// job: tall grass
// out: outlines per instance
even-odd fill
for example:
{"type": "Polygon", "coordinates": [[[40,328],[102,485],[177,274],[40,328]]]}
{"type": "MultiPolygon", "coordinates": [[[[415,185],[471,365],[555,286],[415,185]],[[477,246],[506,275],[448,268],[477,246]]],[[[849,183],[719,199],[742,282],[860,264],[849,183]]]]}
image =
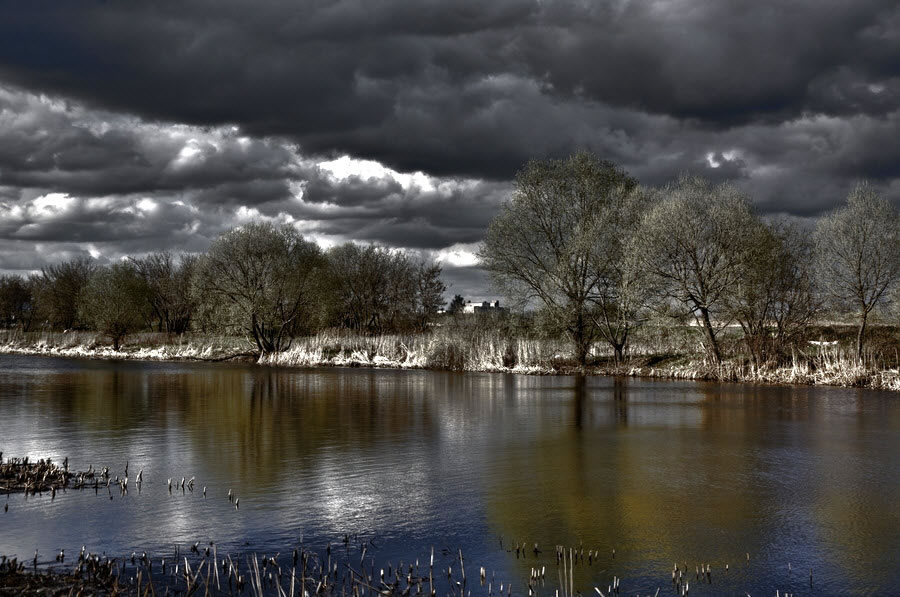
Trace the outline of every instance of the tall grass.
{"type": "Polygon", "coordinates": [[[264,364],[287,366],[359,366],[421,368],[466,371],[504,371],[526,373],[549,372],[563,362],[569,349],[565,342],[511,337],[502,337],[492,330],[440,330],[426,334],[401,334],[368,336],[336,331],[327,331],[308,337],[297,339],[287,351],[265,355],[259,361],[264,364]]]}
{"type": "MultiPolygon", "coordinates": [[[[564,339],[526,338],[502,334],[490,329],[450,328],[427,334],[366,336],[333,330],[297,340],[288,351],[267,355],[260,359],[260,363],[283,366],[342,366],[416,368],[467,371],[487,371],[536,374],[569,373],[580,370],[571,357],[572,348],[564,339]]],[[[790,361],[756,366],[738,351],[718,366],[704,356],[702,348],[694,334],[652,330],[630,349],[627,361],[617,365],[613,363],[611,348],[597,344],[591,354],[592,361],[584,372],[683,379],[767,383],[788,383],[867,387],[900,390],[900,372],[895,364],[889,364],[875,351],[869,352],[863,362],[857,362],[852,346],[839,345],[814,347],[805,352],[795,350],[790,361]]]]}
{"type": "Polygon", "coordinates": [[[129,335],[118,351],[113,349],[107,338],[97,332],[83,331],[53,332],[47,331],[23,332],[19,330],[0,330],[0,352],[10,353],[73,357],[145,360],[174,360],[185,359],[212,360],[225,358],[232,354],[246,352],[249,344],[243,339],[225,336],[199,335],[171,335],[160,333],[144,333],[129,335]]]}
{"type": "MultiPolygon", "coordinates": [[[[518,332],[485,326],[447,326],[421,334],[364,335],[341,330],[330,330],[295,339],[287,351],[258,356],[259,364],[296,367],[329,366],[406,368],[539,374],[568,373],[583,370],[571,359],[572,347],[564,338],[530,337],[518,332]]],[[[614,364],[610,348],[599,343],[594,346],[586,373],[719,381],[808,384],[879,388],[900,391],[900,369],[895,351],[886,359],[885,344],[869,350],[861,362],[856,359],[851,337],[836,345],[797,345],[788,358],[758,366],[742,354],[739,341],[731,342],[725,362],[718,365],[706,357],[695,329],[647,328],[632,343],[625,363],[614,364]]],[[[119,351],[114,351],[103,336],[93,332],[28,332],[0,329],[0,352],[80,357],[149,360],[223,360],[238,356],[254,358],[247,340],[235,337],[192,334],[180,336],[146,333],[129,336],[119,351]]]]}

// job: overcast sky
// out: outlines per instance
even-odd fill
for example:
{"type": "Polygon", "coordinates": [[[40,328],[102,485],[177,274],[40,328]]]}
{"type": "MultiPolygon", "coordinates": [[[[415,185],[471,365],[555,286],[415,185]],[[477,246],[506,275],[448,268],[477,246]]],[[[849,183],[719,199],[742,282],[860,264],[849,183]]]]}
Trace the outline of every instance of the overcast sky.
{"type": "Polygon", "coordinates": [[[102,262],[158,250],[203,251],[220,232],[254,219],[290,223],[325,246],[351,240],[405,248],[443,261],[449,292],[482,299],[493,295],[473,256],[487,224],[510,193],[514,173],[530,158],[562,157],[584,148],[616,163],[647,185],[663,184],[685,171],[734,182],[751,195],[761,212],[814,217],[840,204],[856,181],[866,179],[895,202],[900,198],[900,5],[894,0],[593,0],[123,1],[0,2],[0,271],[22,273],[88,253],[102,262]]]}

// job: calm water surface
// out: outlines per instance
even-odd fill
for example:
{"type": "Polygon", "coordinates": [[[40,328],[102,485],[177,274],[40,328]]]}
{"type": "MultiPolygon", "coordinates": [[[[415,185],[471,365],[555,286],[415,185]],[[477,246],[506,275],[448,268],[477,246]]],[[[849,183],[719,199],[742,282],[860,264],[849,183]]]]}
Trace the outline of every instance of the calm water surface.
{"type": "MultiPolygon", "coordinates": [[[[135,550],[166,556],[197,541],[217,543],[219,553],[288,553],[299,543],[319,551],[349,534],[372,541],[376,565],[427,559],[432,545],[443,568],[453,562],[449,551],[463,550],[470,576],[481,566],[522,595],[531,566],[548,566],[546,595],[556,589],[555,544],[600,550],[598,562],[576,568],[576,589],[606,588],[613,574],[621,578],[622,594],[671,594],[672,564],[712,564],[713,585],[691,582],[691,595],[821,594],[900,594],[900,396],[894,393],[826,388],[749,386],[614,379],[354,369],[281,370],[237,365],[100,362],[0,355],[0,448],[5,456],[68,458],[75,470],[110,466],[112,476],[144,471],[141,492],[69,491],[56,497],[12,495],[7,513],[0,512],[0,553],[30,560],[36,548],[49,561],[61,547],[74,556],[81,546],[119,558],[135,550]],[[194,492],[167,491],[167,479],[197,478],[194,492]],[[530,545],[527,560],[508,550],[518,542],[530,545]],[[230,488],[241,500],[236,510],[225,496],[230,488]]],[[[476,584],[473,595],[488,594],[476,584]]]]}

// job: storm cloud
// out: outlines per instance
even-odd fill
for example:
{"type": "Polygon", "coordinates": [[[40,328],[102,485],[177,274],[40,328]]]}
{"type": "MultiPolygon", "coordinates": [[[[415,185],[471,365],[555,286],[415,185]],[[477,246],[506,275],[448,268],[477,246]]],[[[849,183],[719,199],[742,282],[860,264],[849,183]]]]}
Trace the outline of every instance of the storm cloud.
{"type": "Polygon", "coordinates": [[[900,7],[891,0],[799,0],[787,2],[673,0],[585,2],[573,0],[259,1],[157,2],[65,2],[3,3],[0,41],[0,270],[30,270],[80,250],[106,258],[159,249],[201,250],[222,230],[252,219],[283,221],[326,244],[352,239],[404,248],[432,256],[466,255],[445,263],[449,276],[458,271],[459,291],[486,296],[482,275],[471,274],[471,255],[488,222],[510,193],[515,172],[530,158],[560,157],[585,148],[619,164],[645,184],[663,184],[685,171],[734,182],[750,194],[762,212],[814,217],[838,205],[857,180],[867,179],[894,202],[900,195],[900,7]]]}

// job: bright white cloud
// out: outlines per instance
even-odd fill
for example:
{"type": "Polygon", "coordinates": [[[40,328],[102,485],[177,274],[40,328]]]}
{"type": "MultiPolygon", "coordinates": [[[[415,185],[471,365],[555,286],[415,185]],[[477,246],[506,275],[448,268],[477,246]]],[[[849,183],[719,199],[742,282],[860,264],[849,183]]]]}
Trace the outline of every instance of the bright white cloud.
{"type": "Polygon", "coordinates": [[[375,161],[355,159],[345,155],[334,160],[322,162],[318,163],[319,168],[329,173],[337,180],[345,180],[353,176],[355,176],[366,179],[375,178],[385,178],[397,173],[375,161]]]}
{"type": "Polygon", "coordinates": [[[356,177],[365,180],[394,180],[405,190],[415,189],[426,192],[434,192],[442,182],[438,179],[422,172],[402,173],[387,167],[377,161],[356,159],[345,155],[337,159],[318,163],[316,167],[326,172],[337,182],[346,181],[352,177],[356,177]]]}
{"type": "Polygon", "coordinates": [[[77,205],[78,200],[65,193],[49,193],[32,200],[31,205],[30,214],[36,217],[59,217],[72,210],[77,205]]]}
{"type": "Polygon", "coordinates": [[[148,198],[144,198],[137,201],[136,205],[139,210],[146,213],[151,213],[157,210],[158,204],[153,200],[148,198]]]}
{"type": "Polygon", "coordinates": [[[458,267],[469,267],[478,265],[480,261],[477,256],[477,252],[481,247],[481,243],[458,243],[448,247],[434,252],[434,259],[439,262],[458,267]]]}
{"type": "Polygon", "coordinates": [[[196,139],[190,138],[179,152],[177,156],[172,163],[172,167],[176,169],[184,168],[200,161],[201,161],[201,150],[196,139]]]}

